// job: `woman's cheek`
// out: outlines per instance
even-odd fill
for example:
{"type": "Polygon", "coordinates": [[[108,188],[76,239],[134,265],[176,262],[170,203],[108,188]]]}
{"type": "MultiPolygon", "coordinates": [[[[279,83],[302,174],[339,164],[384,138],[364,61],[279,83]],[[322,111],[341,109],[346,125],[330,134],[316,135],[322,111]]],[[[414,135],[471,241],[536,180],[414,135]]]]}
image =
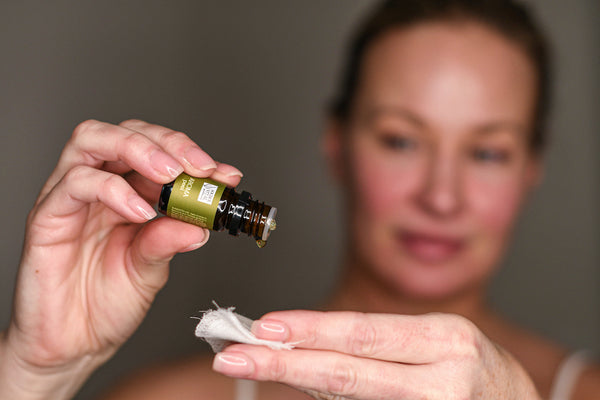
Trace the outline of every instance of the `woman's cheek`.
{"type": "Polygon", "coordinates": [[[473,211],[486,231],[501,236],[507,235],[512,227],[522,204],[525,195],[525,191],[520,183],[512,179],[503,178],[491,179],[484,180],[476,180],[470,185],[469,190],[471,193],[466,197],[471,199],[471,206],[473,211]]]}
{"type": "Polygon", "coordinates": [[[354,178],[356,187],[355,194],[360,201],[362,207],[367,208],[360,211],[390,219],[402,206],[403,200],[408,198],[418,185],[419,177],[418,169],[414,162],[409,162],[405,160],[391,159],[384,156],[365,151],[355,153],[354,161],[354,178]]]}

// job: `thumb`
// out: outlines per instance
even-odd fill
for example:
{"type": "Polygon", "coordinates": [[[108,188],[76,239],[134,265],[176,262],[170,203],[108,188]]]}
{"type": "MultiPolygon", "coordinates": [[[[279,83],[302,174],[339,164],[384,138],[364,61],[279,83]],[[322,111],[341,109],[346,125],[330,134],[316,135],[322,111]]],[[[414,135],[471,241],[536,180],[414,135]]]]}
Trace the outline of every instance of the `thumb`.
{"type": "Polygon", "coordinates": [[[154,220],[148,223],[139,231],[130,248],[130,267],[132,274],[131,278],[139,288],[149,291],[152,296],[165,285],[168,277],[168,262],[178,253],[194,250],[204,245],[209,238],[209,230],[194,225],[169,218],[163,217],[154,220]]]}

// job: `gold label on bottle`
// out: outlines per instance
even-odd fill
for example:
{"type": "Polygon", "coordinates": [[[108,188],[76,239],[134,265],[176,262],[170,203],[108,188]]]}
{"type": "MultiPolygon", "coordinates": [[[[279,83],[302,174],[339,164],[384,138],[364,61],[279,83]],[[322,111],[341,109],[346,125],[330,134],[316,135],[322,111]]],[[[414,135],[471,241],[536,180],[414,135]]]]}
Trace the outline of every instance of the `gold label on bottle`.
{"type": "Polygon", "coordinates": [[[213,228],[214,220],[219,202],[225,189],[226,185],[206,178],[198,178],[192,177],[184,173],[177,177],[173,185],[172,190],[167,206],[167,215],[173,218],[209,229],[213,228]]]}

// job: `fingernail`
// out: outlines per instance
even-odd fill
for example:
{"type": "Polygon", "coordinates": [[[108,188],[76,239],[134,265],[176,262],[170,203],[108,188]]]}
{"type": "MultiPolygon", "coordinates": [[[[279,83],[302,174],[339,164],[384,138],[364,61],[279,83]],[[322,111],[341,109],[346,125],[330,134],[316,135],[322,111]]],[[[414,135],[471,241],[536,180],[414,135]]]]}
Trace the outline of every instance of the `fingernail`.
{"type": "Polygon", "coordinates": [[[242,377],[250,375],[253,371],[254,366],[251,360],[244,355],[235,355],[224,353],[218,353],[213,362],[213,369],[218,372],[231,376],[238,377],[242,377]]]}
{"type": "Polygon", "coordinates": [[[203,242],[201,242],[195,243],[179,251],[182,252],[187,252],[195,250],[199,248],[207,242],[205,241],[203,242]]]}
{"type": "Polygon", "coordinates": [[[185,150],[184,155],[184,159],[193,167],[203,171],[208,171],[217,168],[216,163],[204,152],[200,149],[196,147],[190,147],[185,150]]]}
{"type": "Polygon", "coordinates": [[[226,164],[220,164],[218,167],[219,172],[224,175],[228,177],[232,177],[236,176],[243,177],[243,173],[238,169],[230,165],[226,164]]]}
{"type": "Polygon", "coordinates": [[[270,340],[284,341],[288,339],[289,333],[288,335],[289,330],[286,325],[278,321],[270,320],[265,320],[263,321],[259,320],[253,322],[252,329],[252,333],[258,338],[270,340]]]}
{"type": "Polygon", "coordinates": [[[208,240],[209,236],[208,230],[207,232],[206,230],[204,239],[202,241],[192,244],[181,250],[179,251],[182,252],[186,252],[195,250],[199,248],[205,244],[208,240]]]}
{"type": "Polygon", "coordinates": [[[137,196],[133,195],[128,198],[128,204],[133,211],[146,220],[149,220],[153,218],[157,215],[156,211],[148,204],[143,200],[137,196]]]}
{"type": "Polygon", "coordinates": [[[183,171],[183,167],[173,158],[162,151],[157,150],[152,153],[150,157],[150,161],[155,170],[161,175],[165,175],[172,178],[175,178],[180,175],[183,171]]]}

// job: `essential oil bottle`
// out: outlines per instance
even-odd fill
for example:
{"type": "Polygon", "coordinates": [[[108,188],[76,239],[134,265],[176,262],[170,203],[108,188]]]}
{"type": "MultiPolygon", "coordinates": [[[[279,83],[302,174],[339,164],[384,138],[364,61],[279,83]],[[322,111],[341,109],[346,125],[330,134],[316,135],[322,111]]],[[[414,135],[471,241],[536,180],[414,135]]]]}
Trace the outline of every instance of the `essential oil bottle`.
{"type": "Polygon", "coordinates": [[[206,178],[198,178],[182,173],[173,182],[163,185],[158,203],[158,208],[160,212],[170,217],[190,223],[215,231],[227,230],[232,236],[237,236],[242,232],[255,239],[258,247],[264,247],[271,232],[276,229],[276,208],[254,200],[249,192],[243,191],[239,193],[222,183],[206,178]]]}

